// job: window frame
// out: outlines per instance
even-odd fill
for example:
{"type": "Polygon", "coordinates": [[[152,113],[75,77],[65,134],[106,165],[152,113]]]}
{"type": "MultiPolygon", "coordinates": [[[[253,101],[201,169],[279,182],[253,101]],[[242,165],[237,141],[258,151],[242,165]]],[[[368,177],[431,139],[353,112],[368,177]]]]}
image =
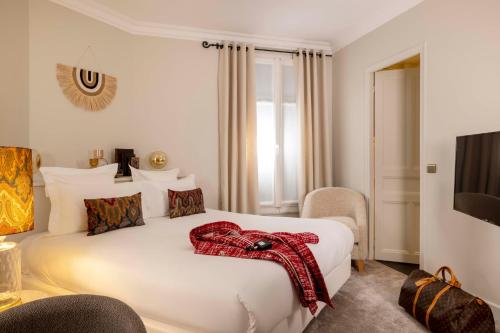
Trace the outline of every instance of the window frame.
{"type": "Polygon", "coordinates": [[[271,53],[265,52],[256,52],[256,64],[263,64],[272,65],[273,73],[273,83],[272,81],[275,127],[275,155],[273,187],[273,201],[259,202],[259,213],[263,215],[295,214],[299,212],[298,205],[298,200],[283,200],[284,162],[284,154],[283,150],[284,144],[284,116],[283,85],[282,81],[283,77],[283,66],[290,66],[294,67],[294,63],[292,55],[286,54],[271,53]]]}

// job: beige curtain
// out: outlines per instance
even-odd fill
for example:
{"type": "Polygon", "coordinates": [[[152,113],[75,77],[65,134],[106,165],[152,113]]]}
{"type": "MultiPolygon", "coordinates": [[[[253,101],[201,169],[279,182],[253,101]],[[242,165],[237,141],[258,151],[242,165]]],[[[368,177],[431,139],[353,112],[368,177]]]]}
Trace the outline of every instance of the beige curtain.
{"type": "Polygon", "coordinates": [[[331,89],[329,77],[331,77],[331,59],[314,51],[306,52],[301,51],[295,59],[295,65],[298,71],[297,90],[297,102],[299,117],[300,138],[299,143],[298,185],[299,207],[301,209],[306,194],[317,188],[332,186],[333,182],[332,155],[332,124],[331,115],[332,111],[331,98],[331,89]]]}
{"type": "Polygon", "coordinates": [[[220,208],[223,210],[242,213],[258,213],[258,181],[257,158],[255,78],[255,51],[253,46],[240,45],[239,47],[230,47],[226,44],[219,54],[219,71],[218,75],[219,103],[219,151],[220,185],[220,208]]]}

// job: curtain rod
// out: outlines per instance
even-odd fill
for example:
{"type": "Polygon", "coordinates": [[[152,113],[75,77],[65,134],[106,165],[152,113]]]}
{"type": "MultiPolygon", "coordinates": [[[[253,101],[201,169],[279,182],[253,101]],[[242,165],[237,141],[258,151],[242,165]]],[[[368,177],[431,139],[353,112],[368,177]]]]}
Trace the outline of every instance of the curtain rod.
{"type": "MultiPolygon", "coordinates": [[[[262,48],[256,47],[255,50],[258,51],[272,52],[279,53],[293,54],[298,55],[300,51],[295,51],[278,49],[274,49],[262,48]]],[[[203,41],[201,45],[205,48],[215,47],[217,49],[222,49],[225,45],[221,43],[210,43],[207,41],[203,41]]],[[[326,57],[331,57],[333,56],[329,54],[325,54],[326,57]]],[[[320,53],[315,54],[321,57],[323,55],[320,53]]],[[[309,55],[312,55],[314,53],[309,52],[309,55]]],[[[240,46],[236,47],[239,51],[240,47],[240,46]]],[[[305,54],[308,52],[303,52],[301,53],[305,54]]],[[[231,44],[229,47],[232,48],[231,44]]]]}

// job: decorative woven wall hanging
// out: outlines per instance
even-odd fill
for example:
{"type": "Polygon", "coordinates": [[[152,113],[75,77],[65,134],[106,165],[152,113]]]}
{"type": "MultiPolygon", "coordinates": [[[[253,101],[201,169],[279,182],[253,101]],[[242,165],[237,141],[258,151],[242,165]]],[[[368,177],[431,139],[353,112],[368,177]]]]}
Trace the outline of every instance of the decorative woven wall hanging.
{"type": "Polygon", "coordinates": [[[107,107],[112,101],[116,93],[117,87],[117,78],[105,74],[84,69],[60,64],[57,64],[57,78],[60,86],[64,94],[75,106],[83,108],[90,111],[98,111],[107,107]]]}

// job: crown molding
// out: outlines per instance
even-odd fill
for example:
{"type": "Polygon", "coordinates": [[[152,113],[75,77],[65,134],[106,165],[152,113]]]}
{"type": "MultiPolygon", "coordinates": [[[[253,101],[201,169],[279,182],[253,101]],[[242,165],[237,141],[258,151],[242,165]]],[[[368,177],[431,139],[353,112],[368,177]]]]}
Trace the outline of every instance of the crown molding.
{"type": "Polygon", "coordinates": [[[96,2],[92,0],[49,0],[52,2],[79,13],[134,35],[178,39],[198,41],[206,40],[211,42],[222,41],[232,41],[251,44],[261,47],[288,49],[311,49],[322,50],[332,53],[332,46],[329,42],[287,38],[239,33],[226,31],[194,28],[190,27],[148,22],[135,20],[129,17],[96,2]]]}

